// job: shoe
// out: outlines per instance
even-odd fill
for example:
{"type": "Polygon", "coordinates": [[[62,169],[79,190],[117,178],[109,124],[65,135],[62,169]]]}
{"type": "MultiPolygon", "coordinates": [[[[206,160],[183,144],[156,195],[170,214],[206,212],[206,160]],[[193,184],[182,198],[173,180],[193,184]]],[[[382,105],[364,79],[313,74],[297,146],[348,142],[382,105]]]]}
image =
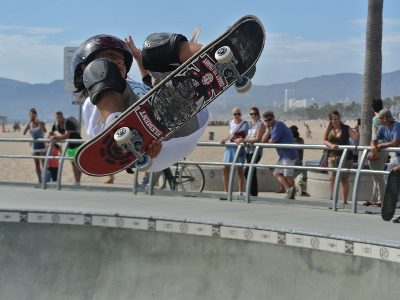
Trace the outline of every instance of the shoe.
{"type": "Polygon", "coordinates": [[[396,223],[400,223],[400,217],[398,217],[392,220],[394,221],[391,222],[396,223]]]}
{"type": "Polygon", "coordinates": [[[285,199],[293,199],[294,201],[295,197],[295,191],[294,187],[291,187],[287,189],[285,199]]]}
{"type": "Polygon", "coordinates": [[[371,206],[376,204],[376,202],[368,201],[365,202],[361,205],[366,206],[371,206]]]}
{"type": "Polygon", "coordinates": [[[371,205],[369,206],[374,207],[381,207],[382,206],[382,202],[378,202],[374,203],[371,205]]]}

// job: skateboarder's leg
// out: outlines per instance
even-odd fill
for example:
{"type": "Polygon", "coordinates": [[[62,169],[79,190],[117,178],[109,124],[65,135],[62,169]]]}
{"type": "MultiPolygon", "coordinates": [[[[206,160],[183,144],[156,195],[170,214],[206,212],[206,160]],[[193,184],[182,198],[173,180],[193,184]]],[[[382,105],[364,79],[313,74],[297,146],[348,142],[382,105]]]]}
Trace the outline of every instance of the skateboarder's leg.
{"type": "Polygon", "coordinates": [[[186,37],[180,34],[159,33],[155,33],[146,38],[142,52],[142,63],[144,68],[151,71],[163,73],[173,71],[193,55],[201,49],[202,45],[188,41],[186,37]]]}

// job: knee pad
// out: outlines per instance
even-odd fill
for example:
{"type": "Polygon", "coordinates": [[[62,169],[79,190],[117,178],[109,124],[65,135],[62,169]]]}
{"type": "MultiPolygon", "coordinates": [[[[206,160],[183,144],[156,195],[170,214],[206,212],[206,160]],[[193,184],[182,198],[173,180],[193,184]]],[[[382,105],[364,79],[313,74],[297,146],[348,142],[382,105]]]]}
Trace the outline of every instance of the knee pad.
{"type": "Polygon", "coordinates": [[[147,37],[144,43],[142,51],[142,64],[144,68],[150,71],[159,72],[163,73],[172,71],[176,69],[180,64],[178,51],[180,42],[187,41],[186,37],[180,34],[166,33],[156,33],[147,37]]]}
{"type": "Polygon", "coordinates": [[[84,85],[87,90],[90,97],[90,101],[94,104],[98,102],[100,94],[107,90],[114,90],[122,94],[126,86],[126,80],[122,76],[117,65],[114,63],[106,59],[97,59],[90,62],[85,69],[83,75],[83,79],[84,85]]]}

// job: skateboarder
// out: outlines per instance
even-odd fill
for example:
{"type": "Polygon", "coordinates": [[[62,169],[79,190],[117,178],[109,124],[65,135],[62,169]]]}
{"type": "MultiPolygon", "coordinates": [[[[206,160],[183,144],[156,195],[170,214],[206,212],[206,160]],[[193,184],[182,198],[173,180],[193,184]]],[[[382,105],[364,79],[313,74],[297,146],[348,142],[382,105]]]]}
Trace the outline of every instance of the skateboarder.
{"type": "MultiPolygon", "coordinates": [[[[110,123],[140,98],[133,90],[134,83],[126,80],[134,58],[145,83],[151,85],[151,79],[148,71],[163,72],[172,71],[198,51],[200,50],[201,45],[188,41],[183,35],[163,33],[150,35],[145,41],[143,52],[136,48],[131,37],[126,38],[125,42],[118,38],[110,35],[96,35],[84,41],[74,54],[72,65],[74,74],[74,84],[76,88],[75,92],[80,99],[85,99],[83,106],[83,116],[88,136],[92,138],[107,128],[110,123]]],[[[154,140],[147,148],[147,154],[153,159],[153,163],[149,171],[158,171],[163,170],[190,153],[194,148],[206,127],[208,119],[208,113],[205,109],[194,118],[161,144],[158,140],[154,140]]]]}

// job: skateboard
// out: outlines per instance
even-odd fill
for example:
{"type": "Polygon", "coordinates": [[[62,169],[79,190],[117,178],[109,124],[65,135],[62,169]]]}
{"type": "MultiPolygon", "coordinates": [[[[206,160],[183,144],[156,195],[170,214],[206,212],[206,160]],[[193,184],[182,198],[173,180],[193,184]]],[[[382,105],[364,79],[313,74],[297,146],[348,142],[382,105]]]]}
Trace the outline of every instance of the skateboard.
{"type": "Polygon", "coordinates": [[[397,204],[400,192],[400,173],[398,170],[397,172],[392,170],[389,174],[388,177],[384,196],[381,209],[381,213],[382,219],[386,221],[390,221],[393,217],[395,213],[396,209],[396,204],[397,204]]]}
{"type": "Polygon", "coordinates": [[[254,73],[255,65],[261,54],[265,43],[265,32],[262,24],[256,16],[244,16],[231,26],[220,36],[204,47],[157,85],[142,98],[125,111],[104,131],[94,138],[81,145],[75,156],[75,162],[84,173],[93,176],[104,176],[114,174],[127,168],[147,169],[151,164],[151,159],[146,154],[146,147],[155,139],[162,141],[182,126],[234,84],[238,92],[245,92],[251,88],[251,80],[245,73],[254,73]]]}

